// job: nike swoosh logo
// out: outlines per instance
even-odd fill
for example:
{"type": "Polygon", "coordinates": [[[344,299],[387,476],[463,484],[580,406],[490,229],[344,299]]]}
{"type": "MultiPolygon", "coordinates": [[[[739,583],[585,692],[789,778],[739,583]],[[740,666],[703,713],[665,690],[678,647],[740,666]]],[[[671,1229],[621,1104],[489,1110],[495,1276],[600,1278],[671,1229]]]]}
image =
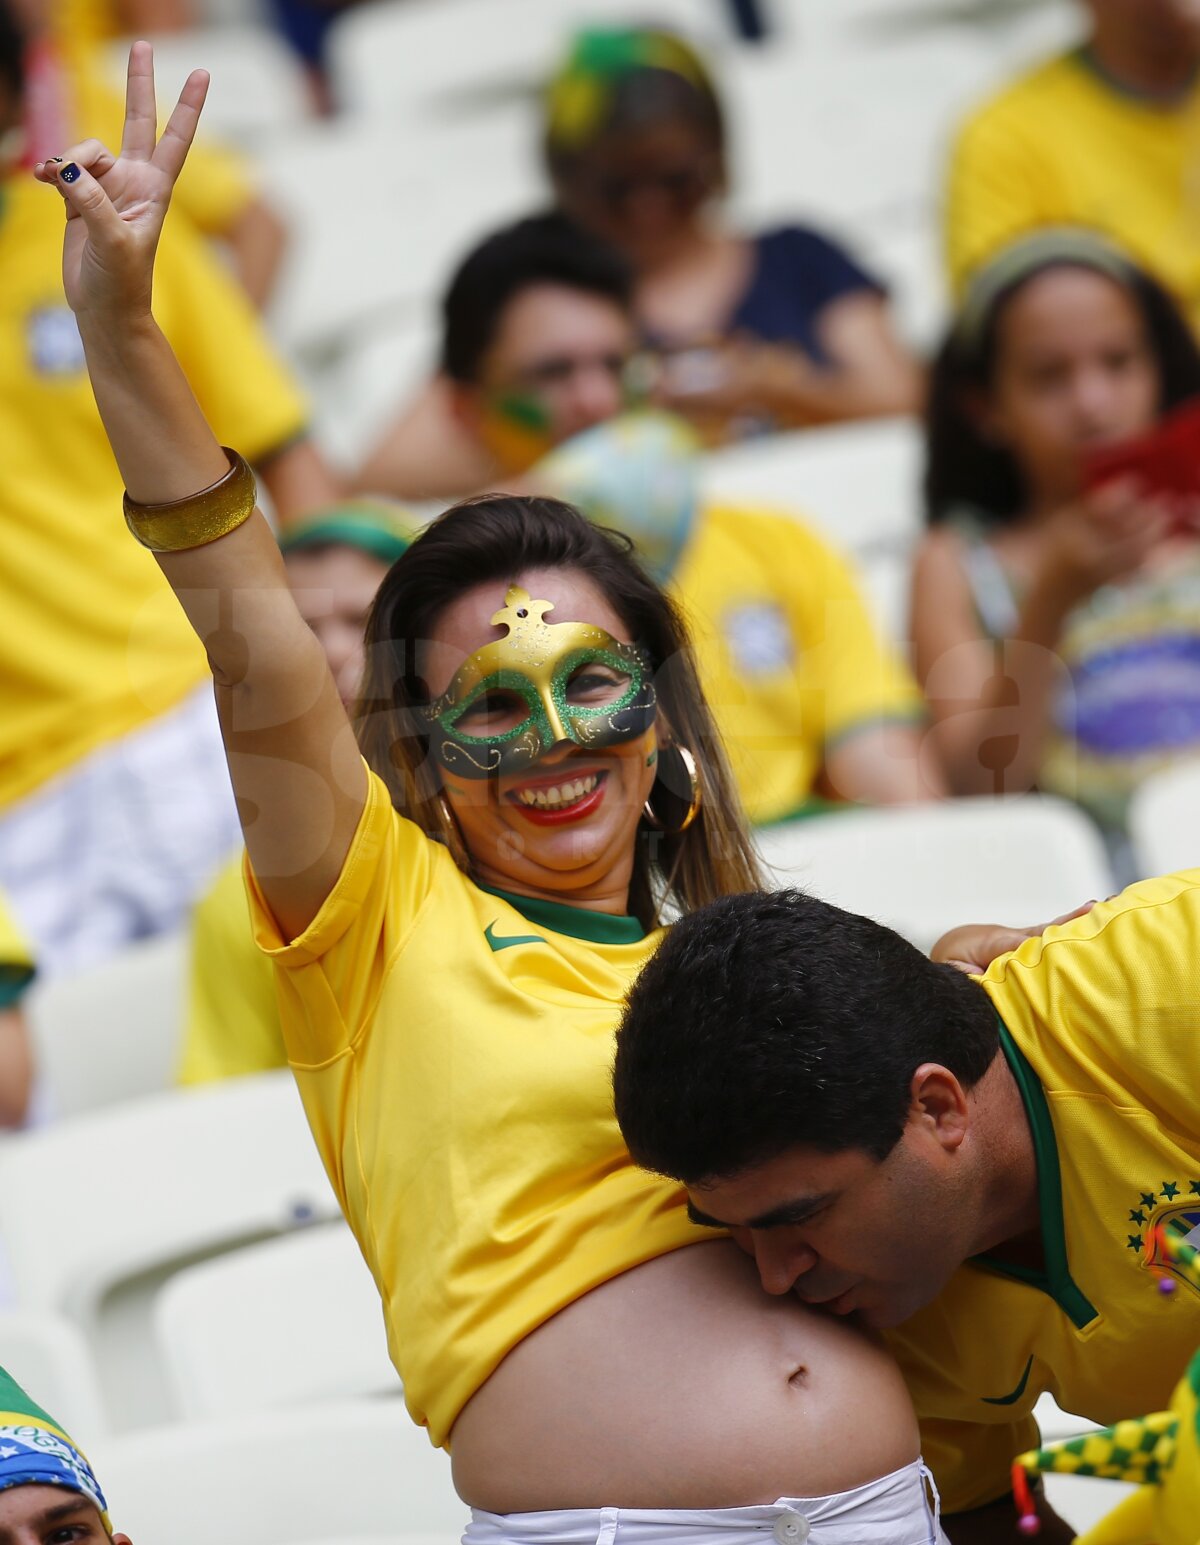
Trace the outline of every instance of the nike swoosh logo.
{"type": "Polygon", "coordinates": [[[980,1397],[983,1402],[1000,1406],[1015,1404],[1024,1394],[1032,1367],[1033,1359],[1032,1354],[1028,1360],[1020,1380],[1015,1389],[1008,1395],[1001,1397],[980,1397]]]}
{"type": "Polygon", "coordinates": [[[546,942],[542,936],[536,935],[521,935],[497,937],[494,933],[496,921],[487,926],[484,931],[484,936],[493,952],[498,952],[507,948],[522,944],[531,943],[541,944],[546,942]]]}

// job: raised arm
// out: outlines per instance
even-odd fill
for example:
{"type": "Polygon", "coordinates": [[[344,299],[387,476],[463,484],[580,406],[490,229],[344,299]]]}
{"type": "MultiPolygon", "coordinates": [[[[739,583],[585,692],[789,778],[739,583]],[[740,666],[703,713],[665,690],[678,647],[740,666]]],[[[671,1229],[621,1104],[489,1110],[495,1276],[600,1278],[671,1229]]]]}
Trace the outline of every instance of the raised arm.
{"type": "MultiPolygon", "coordinates": [[[[268,902],[286,933],[294,937],[311,920],[339,874],[365,799],[366,781],[351,729],[319,645],[293,605],[273,535],[259,511],[214,541],[155,556],[209,655],[232,780],[250,856],[268,902]]],[[[130,499],[152,507],[191,497],[224,478],[230,467],[150,309],[154,258],[173,186],[183,165],[207,91],[207,73],[193,71],[157,144],[152,54],[148,43],[135,43],[130,54],[125,126],[120,156],[89,140],[37,168],[38,178],[57,187],[68,207],[62,271],[67,298],[77,317],[95,397],[130,499]]],[[[195,524],[166,512],[154,516],[155,529],[187,535],[195,524]]],[[[47,454],[69,454],[69,447],[48,447],[47,454]]]]}

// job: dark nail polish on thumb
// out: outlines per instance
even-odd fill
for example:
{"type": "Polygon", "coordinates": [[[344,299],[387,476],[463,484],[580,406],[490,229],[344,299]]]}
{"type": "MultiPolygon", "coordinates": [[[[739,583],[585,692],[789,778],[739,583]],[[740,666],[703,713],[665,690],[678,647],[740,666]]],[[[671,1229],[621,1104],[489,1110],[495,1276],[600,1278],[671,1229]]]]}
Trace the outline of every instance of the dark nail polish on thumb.
{"type": "Polygon", "coordinates": [[[59,173],[59,177],[62,182],[69,183],[74,183],[79,179],[80,173],[78,166],[74,163],[68,163],[62,167],[59,173]]]}

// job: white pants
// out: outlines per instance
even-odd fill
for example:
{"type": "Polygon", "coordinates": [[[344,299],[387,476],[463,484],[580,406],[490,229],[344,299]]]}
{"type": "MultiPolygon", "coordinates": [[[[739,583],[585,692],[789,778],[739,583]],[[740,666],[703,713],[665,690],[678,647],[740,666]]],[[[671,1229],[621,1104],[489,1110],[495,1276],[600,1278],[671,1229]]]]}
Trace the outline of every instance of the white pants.
{"type": "Polygon", "coordinates": [[[500,1515],[474,1510],[462,1545],[675,1545],[833,1545],[950,1545],[940,1526],[940,1503],[930,1473],[919,1460],[901,1470],[843,1494],[813,1498],[783,1498],[773,1504],[706,1511],[643,1510],[612,1507],[500,1515]]]}
{"type": "Polygon", "coordinates": [[[88,757],[0,815],[0,883],[18,923],[33,947],[39,975],[44,979],[97,964],[132,940],[175,928],[241,839],[211,688],[207,683],[171,710],[88,757]]]}

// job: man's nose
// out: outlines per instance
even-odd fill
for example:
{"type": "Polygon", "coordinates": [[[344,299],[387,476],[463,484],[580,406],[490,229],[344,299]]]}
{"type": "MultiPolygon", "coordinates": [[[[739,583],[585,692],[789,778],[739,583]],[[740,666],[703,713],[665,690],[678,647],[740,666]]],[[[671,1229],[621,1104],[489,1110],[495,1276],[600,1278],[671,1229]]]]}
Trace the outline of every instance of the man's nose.
{"type": "Polygon", "coordinates": [[[572,381],[572,412],[580,428],[591,427],[615,417],[622,408],[622,383],[606,364],[594,364],[576,371],[572,381]]]}
{"type": "Polygon", "coordinates": [[[754,1253],[762,1285],[767,1292],[780,1296],[791,1291],[799,1279],[814,1267],[818,1259],[816,1252],[801,1240],[789,1237],[785,1232],[772,1230],[754,1236],[754,1253]]]}

